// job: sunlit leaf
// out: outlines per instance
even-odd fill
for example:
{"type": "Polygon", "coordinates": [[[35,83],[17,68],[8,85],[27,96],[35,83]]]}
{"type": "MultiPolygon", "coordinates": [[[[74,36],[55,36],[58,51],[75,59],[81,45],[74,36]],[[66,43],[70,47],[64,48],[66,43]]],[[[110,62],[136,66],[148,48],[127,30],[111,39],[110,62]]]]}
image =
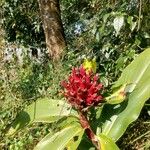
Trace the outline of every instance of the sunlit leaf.
{"type": "Polygon", "coordinates": [[[80,125],[81,124],[76,123],[76,124],[69,125],[69,126],[56,133],[52,135],[53,134],[49,134],[40,141],[34,149],[35,150],[51,150],[49,149],[56,150],[64,150],[66,148],[68,150],[76,150],[81,140],[82,136],[84,132],[84,131],[80,125]]]}
{"type": "Polygon", "coordinates": [[[114,141],[110,138],[109,138],[106,136],[102,134],[100,134],[98,138],[99,140],[101,150],[119,150],[118,146],[116,145],[114,141]]]}
{"type": "Polygon", "coordinates": [[[8,134],[12,134],[14,133],[21,128],[28,124],[35,122],[45,122],[49,123],[54,122],[62,118],[62,117],[69,116],[75,116],[78,114],[73,110],[69,104],[65,103],[65,101],[61,100],[54,100],[46,98],[41,98],[43,99],[39,99],[27,107],[26,108],[26,109],[18,114],[15,120],[12,124],[8,132],[8,134]]]}
{"type": "Polygon", "coordinates": [[[106,97],[106,102],[110,104],[117,104],[123,102],[126,98],[126,91],[125,90],[127,85],[124,85],[120,87],[119,90],[118,90],[114,93],[108,97],[106,97]]]}
{"type": "Polygon", "coordinates": [[[100,124],[100,128],[102,128],[102,133],[111,138],[115,141],[117,141],[127,129],[128,125],[137,119],[144,104],[149,98],[150,96],[150,49],[147,49],[137,57],[123,72],[121,76],[118,81],[117,81],[113,87],[114,88],[122,86],[120,85],[131,84],[127,89],[128,94],[127,101],[117,105],[105,105],[104,109],[103,109],[101,117],[99,121],[101,125],[100,124]]]}

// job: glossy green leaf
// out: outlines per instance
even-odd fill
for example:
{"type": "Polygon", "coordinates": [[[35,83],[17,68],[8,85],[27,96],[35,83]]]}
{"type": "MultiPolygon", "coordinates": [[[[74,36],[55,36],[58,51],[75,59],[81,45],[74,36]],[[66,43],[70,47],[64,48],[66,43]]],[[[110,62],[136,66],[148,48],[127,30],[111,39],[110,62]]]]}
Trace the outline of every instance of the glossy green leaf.
{"type": "Polygon", "coordinates": [[[58,132],[52,135],[53,134],[49,134],[40,141],[34,149],[35,150],[51,150],[49,149],[56,150],[64,150],[66,148],[68,150],[76,150],[81,140],[82,136],[84,132],[84,131],[80,125],[81,124],[78,123],[70,125],[58,132]]]}
{"type": "Polygon", "coordinates": [[[33,103],[31,105],[27,106],[25,110],[19,113],[15,120],[12,124],[8,132],[8,134],[12,134],[14,133],[21,128],[30,123],[37,122],[45,122],[50,123],[58,120],[62,118],[62,117],[69,116],[75,116],[77,115],[76,111],[72,110],[71,106],[68,104],[64,102],[66,101],[60,100],[54,100],[46,98],[41,98],[43,99],[39,99],[33,103]]]}
{"type": "Polygon", "coordinates": [[[136,58],[130,65],[126,67],[121,76],[118,80],[113,87],[113,88],[118,87],[124,84],[132,84],[128,92],[132,92],[135,88],[136,87],[137,89],[137,86],[143,82],[143,79],[147,77],[149,77],[150,69],[150,48],[147,49],[136,58]]]}
{"type": "Polygon", "coordinates": [[[102,134],[100,134],[98,138],[100,143],[100,146],[101,150],[119,150],[118,146],[116,145],[114,141],[110,138],[109,138],[106,136],[102,134]]]}
{"type": "Polygon", "coordinates": [[[137,119],[144,104],[149,98],[150,96],[150,49],[147,49],[137,57],[123,72],[120,78],[119,79],[113,87],[114,88],[119,87],[126,84],[130,85],[127,90],[128,95],[127,96],[127,100],[120,104],[116,105],[105,105],[105,106],[102,112],[102,115],[99,121],[101,123],[100,128],[102,128],[102,133],[116,141],[120,138],[127,128],[129,124],[136,120],[137,119]]]}

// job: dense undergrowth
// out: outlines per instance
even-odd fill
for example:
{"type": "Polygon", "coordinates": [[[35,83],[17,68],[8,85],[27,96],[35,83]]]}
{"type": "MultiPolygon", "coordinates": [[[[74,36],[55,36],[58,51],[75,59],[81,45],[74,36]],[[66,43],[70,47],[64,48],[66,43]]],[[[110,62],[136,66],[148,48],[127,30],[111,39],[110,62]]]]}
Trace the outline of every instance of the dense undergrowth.
{"type": "MultiPolygon", "coordinates": [[[[123,0],[119,1],[98,1],[94,0],[76,1],[72,0],[70,1],[62,0],[61,2],[62,18],[64,26],[68,48],[65,55],[59,63],[55,64],[46,55],[39,61],[36,57],[31,58],[26,54],[27,48],[25,47],[39,47],[45,45],[45,40],[41,22],[38,11],[38,6],[36,0],[28,1],[20,1],[8,0],[6,1],[2,1],[0,7],[4,6],[0,12],[2,20],[2,26],[5,40],[0,38],[0,49],[1,53],[0,62],[0,131],[0,149],[8,150],[31,150],[46,134],[55,130],[57,122],[53,124],[34,123],[33,125],[27,126],[24,130],[20,130],[16,135],[10,136],[6,134],[10,124],[12,123],[18,113],[38,98],[47,97],[57,99],[62,98],[60,83],[61,80],[65,79],[70,72],[71,68],[75,66],[80,66],[85,58],[92,58],[96,57],[97,67],[97,71],[104,86],[107,94],[111,93],[110,88],[120,75],[124,68],[142,52],[146,48],[150,46],[150,37],[149,26],[150,22],[149,15],[149,0],[143,1],[134,0],[127,1],[123,0]],[[15,53],[12,59],[4,62],[4,53],[8,43],[6,42],[14,43],[18,46],[22,45],[23,55],[23,62],[19,63],[18,57],[15,53]]],[[[137,121],[134,122],[130,125],[125,133],[117,143],[120,149],[130,150],[140,150],[149,149],[150,145],[150,118],[150,101],[147,101],[137,121]]]]}
{"type": "MultiPolygon", "coordinates": [[[[1,131],[1,145],[0,145],[2,149],[18,150],[23,149],[32,149],[47,133],[52,132],[55,127],[57,123],[52,125],[50,124],[46,124],[38,123],[31,125],[20,131],[15,135],[11,137],[7,136],[7,130],[9,126],[13,121],[16,116],[26,105],[30,104],[38,98],[41,97],[48,97],[56,99],[61,99],[62,97],[60,85],[60,81],[64,79],[69,73],[71,68],[83,62],[84,55],[79,53],[75,54],[74,52],[69,52],[64,58],[61,62],[54,66],[51,62],[44,58],[41,64],[36,59],[32,60],[27,57],[24,58],[25,60],[23,64],[18,65],[17,60],[16,61],[4,62],[1,66],[1,80],[0,82],[1,86],[0,90],[1,94],[0,100],[1,106],[1,127],[0,125],[1,131]]],[[[138,120],[130,126],[125,134],[118,142],[120,148],[124,147],[124,149],[139,149],[143,147],[149,147],[149,141],[147,137],[149,137],[149,117],[148,113],[149,107],[148,101],[145,107],[144,107],[140,116],[138,120]]],[[[114,75],[116,79],[120,74],[119,70],[117,76],[115,72],[117,65],[114,63],[114,67],[111,71],[112,76],[107,77],[107,70],[102,72],[97,68],[102,80],[101,80],[108,92],[110,89],[110,87],[113,83],[114,75]]],[[[105,66],[105,63],[101,64],[105,66]]]]}

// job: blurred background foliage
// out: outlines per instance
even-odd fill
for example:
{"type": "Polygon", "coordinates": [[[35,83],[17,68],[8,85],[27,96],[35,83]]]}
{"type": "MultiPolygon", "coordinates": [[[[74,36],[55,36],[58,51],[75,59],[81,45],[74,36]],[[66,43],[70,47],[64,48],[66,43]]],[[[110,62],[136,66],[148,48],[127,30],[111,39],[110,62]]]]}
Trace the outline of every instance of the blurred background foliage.
{"type": "MultiPolygon", "coordinates": [[[[101,80],[104,84],[108,92],[110,92],[110,87],[113,83],[119,77],[122,70],[141,52],[146,48],[150,46],[150,0],[90,0],[61,0],[60,2],[62,19],[66,36],[67,48],[66,53],[62,60],[57,64],[53,64],[48,58],[45,45],[45,39],[40,16],[37,0],[0,0],[0,57],[1,61],[0,70],[0,111],[1,109],[0,118],[1,123],[0,126],[0,138],[1,142],[0,147],[3,149],[17,150],[26,149],[32,149],[35,144],[48,132],[51,132],[48,129],[49,125],[40,124],[31,126],[24,131],[19,132],[15,137],[8,137],[4,134],[7,129],[7,125],[11,123],[19,111],[27,105],[38,98],[46,96],[56,98],[61,98],[60,81],[65,78],[65,77],[73,66],[80,65],[85,57],[92,58],[96,56],[97,66],[97,72],[101,75],[101,80]],[[36,48],[44,48],[43,56],[39,62],[38,58],[32,58],[28,56],[28,51],[31,51],[29,47],[36,48]],[[5,61],[5,52],[7,48],[15,49],[11,59],[5,61]],[[20,65],[16,52],[21,45],[22,51],[21,55],[23,60],[23,61],[20,65]]],[[[145,147],[149,147],[150,143],[147,137],[150,137],[150,133],[146,134],[150,126],[148,118],[149,106],[149,101],[145,106],[141,115],[137,123],[131,125],[124,137],[119,140],[119,145],[125,149],[139,149],[145,147]],[[137,130],[137,133],[131,137],[127,136],[129,134],[133,132],[134,126],[137,130]]]]}

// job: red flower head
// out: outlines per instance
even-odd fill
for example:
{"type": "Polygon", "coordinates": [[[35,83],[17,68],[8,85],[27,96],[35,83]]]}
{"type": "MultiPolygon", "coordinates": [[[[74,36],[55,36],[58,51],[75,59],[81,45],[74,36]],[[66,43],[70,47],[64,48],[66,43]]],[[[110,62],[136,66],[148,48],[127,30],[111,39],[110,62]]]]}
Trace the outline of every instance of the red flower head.
{"type": "Polygon", "coordinates": [[[81,67],[77,68],[73,68],[71,73],[68,79],[68,81],[64,81],[63,80],[62,85],[64,88],[64,94],[70,104],[77,109],[83,110],[81,109],[87,108],[91,106],[96,105],[101,102],[102,98],[102,97],[99,93],[99,92],[102,88],[102,84],[100,83],[99,85],[98,80],[98,76],[93,74],[94,73],[90,72],[87,73],[85,69],[84,69],[82,65],[81,67]]]}

